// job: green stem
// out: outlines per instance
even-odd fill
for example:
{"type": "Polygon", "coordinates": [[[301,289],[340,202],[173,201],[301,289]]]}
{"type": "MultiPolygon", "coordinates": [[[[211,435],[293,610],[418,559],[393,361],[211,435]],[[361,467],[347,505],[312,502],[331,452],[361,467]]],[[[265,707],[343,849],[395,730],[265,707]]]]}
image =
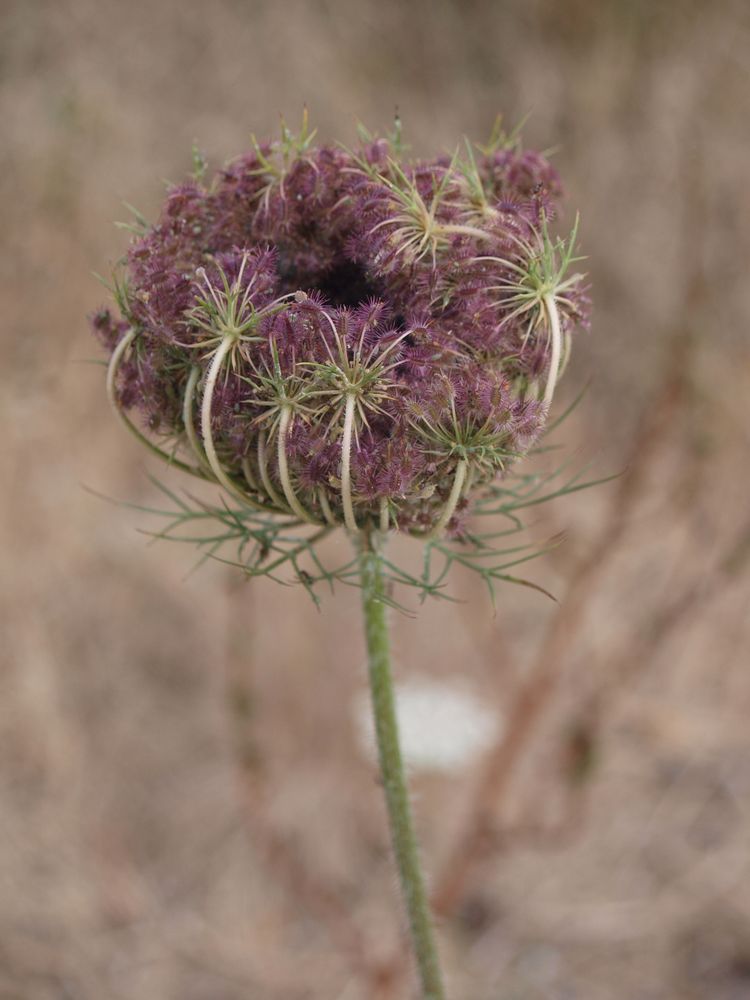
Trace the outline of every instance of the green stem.
{"type": "Polygon", "coordinates": [[[351,486],[351,450],[355,411],[356,399],[354,393],[349,393],[346,398],[344,424],[342,438],[341,496],[344,519],[347,529],[354,534],[357,530],[357,525],[353,509],[351,486]]]}
{"type": "Polygon", "coordinates": [[[258,434],[257,447],[258,465],[262,483],[267,494],[272,503],[280,510],[284,510],[286,506],[284,501],[275,489],[270,479],[267,463],[266,440],[266,432],[262,430],[258,434]]]}
{"type": "Polygon", "coordinates": [[[468,470],[468,463],[466,459],[460,459],[456,466],[452,488],[443,510],[434,526],[427,536],[431,539],[439,538],[451,519],[461,498],[461,494],[468,470]]]}
{"type": "Polygon", "coordinates": [[[277,463],[282,486],[287,502],[294,513],[303,521],[314,524],[318,524],[315,518],[303,507],[294,490],[289,472],[286,447],[287,438],[293,415],[290,405],[282,405],[278,431],[277,463]]]}
{"type": "Polygon", "coordinates": [[[201,374],[200,366],[194,365],[191,370],[186,384],[183,402],[183,423],[188,441],[201,468],[206,469],[211,473],[211,469],[207,461],[204,449],[196,432],[193,417],[194,394],[199,382],[201,374]]]}
{"type": "Polygon", "coordinates": [[[136,337],[136,329],[130,329],[121,340],[113,352],[108,366],[106,384],[108,399],[117,417],[130,433],[149,450],[173,467],[205,480],[206,476],[201,469],[192,467],[161,449],[144,435],[129,418],[123,409],[119,401],[117,391],[117,379],[121,362],[129,350],[136,337]]]}
{"type": "Polygon", "coordinates": [[[391,668],[382,561],[374,540],[363,535],[360,556],[360,569],[370,686],[381,773],[387,805],[392,841],[400,882],[409,919],[412,942],[421,982],[423,1000],[444,1000],[445,996],[441,977],[424,879],[421,871],[399,739],[391,668]]]}
{"type": "Polygon", "coordinates": [[[215,387],[224,362],[235,344],[234,337],[225,336],[213,356],[206,375],[201,406],[201,427],[205,456],[211,471],[218,482],[233,496],[245,506],[262,512],[275,513],[256,501],[236,485],[227,473],[222,465],[217,452],[213,436],[212,423],[212,406],[215,387]]]}
{"type": "Polygon", "coordinates": [[[563,341],[559,314],[554,294],[546,294],[543,300],[548,323],[551,346],[551,353],[549,369],[543,401],[545,407],[549,410],[560,373],[560,365],[563,341]]]}

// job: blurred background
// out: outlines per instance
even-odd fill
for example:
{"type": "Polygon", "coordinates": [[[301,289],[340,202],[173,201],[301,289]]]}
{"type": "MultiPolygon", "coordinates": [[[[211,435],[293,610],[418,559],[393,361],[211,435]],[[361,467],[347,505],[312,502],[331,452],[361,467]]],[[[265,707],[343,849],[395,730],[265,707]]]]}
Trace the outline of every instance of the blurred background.
{"type": "Polygon", "coordinates": [[[342,592],[316,610],[301,589],[244,581],[219,563],[194,569],[195,552],[144,536],[159,525],[139,511],[105,503],[84,487],[147,507],[163,501],[146,473],[162,473],[110,416],[86,316],[107,297],[91,272],[107,273],[128,242],[111,220],[126,218],[125,200],[153,219],[165,188],[189,172],[194,139],[215,167],[308,106],[322,141],[354,141],[356,120],[387,131],[397,106],[415,156],[452,149],[464,134],[482,141],[500,111],[510,127],[527,115],[525,143],[553,153],[567,187],[567,223],[578,209],[595,304],[592,332],[579,335],[557,406],[590,388],[559,434],[571,462],[617,480],[532,512],[532,538],[566,531],[566,542],[528,569],[559,603],[522,588],[501,588],[495,613],[477,580],[457,575],[450,590],[462,603],[427,605],[393,621],[399,677],[403,680],[415,802],[452,996],[464,1000],[746,1000],[750,995],[750,663],[749,640],[750,216],[750,14],[743,0],[598,0],[242,2],[238,0],[5,0],[0,6],[0,321],[2,329],[0,583],[0,999],[7,1000],[398,1000],[412,996],[378,783],[360,726],[365,669],[356,592],[342,592]]]}

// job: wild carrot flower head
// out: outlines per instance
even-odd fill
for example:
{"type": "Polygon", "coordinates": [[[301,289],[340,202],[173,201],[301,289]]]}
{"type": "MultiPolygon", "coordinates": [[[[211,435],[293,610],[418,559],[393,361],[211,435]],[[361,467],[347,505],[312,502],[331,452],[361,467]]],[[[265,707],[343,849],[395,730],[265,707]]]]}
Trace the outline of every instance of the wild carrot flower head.
{"type": "Polygon", "coordinates": [[[344,524],[352,532],[372,525],[420,535],[460,534],[466,508],[532,446],[544,424],[574,328],[587,320],[588,302],[581,275],[572,272],[575,232],[566,240],[551,235],[561,186],[556,172],[542,155],[522,150],[517,138],[497,132],[489,144],[425,162],[405,159],[397,134],[386,140],[363,134],[357,150],[317,145],[305,119],[299,136],[284,127],[279,141],[256,143],[207,182],[202,169],[189,181],[169,190],[158,221],[149,226],[141,218],[115,285],[116,308],[98,310],[91,325],[111,355],[109,386],[112,399],[153,449],[224,488],[245,507],[322,525],[344,524]]]}

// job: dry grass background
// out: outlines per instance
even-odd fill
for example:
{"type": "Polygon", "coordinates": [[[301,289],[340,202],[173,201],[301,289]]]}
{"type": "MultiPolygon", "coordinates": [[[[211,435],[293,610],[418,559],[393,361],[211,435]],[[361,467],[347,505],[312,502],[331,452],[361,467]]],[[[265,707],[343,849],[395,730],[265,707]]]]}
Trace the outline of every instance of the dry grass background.
{"type": "Polygon", "coordinates": [[[187,548],[145,545],[143,516],[95,500],[80,484],[140,503],[156,500],[144,457],[106,412],[101,370],[78,362],[96,355],[84,319],[103,297],[90,271],[105,271],[125,243],[109,220],[123,217],[122,198],[153,216],[162,194],[158,178],[180,179],[196,137],[215,165],[308,104],[324,139],[353,138],[355,117],[385,129],[397,104],[415,152],[427,153],[487,132],[498,109],[513,123],[529,110],[528,144],[557,147],[571,211],[580,207],[596,305],[593,333],[579,338],[565,394],[593,381],[565,434],[573,453],[602,473],[628,467],[623,479],[549,508],[533,529],[540,537],[564,527],[568,541],[532,571],[561,598],[558,609],[532,593],[504,589],[496,618],[473,580],[454,581],[464,604],[432,606],[394,622],[400,673],[462,679],[505,720],[505,739],[476,770],[457,776],[415,775],[415,793],[428,867],[442,893],[441,939],[455,1000],[746,1000],[750,995],[750,697],[747,551],[750,475],[749,214],[750,20],[746,3],[511,0],[507,3],[184,0],[6,0],[0,7],[0,310],[3,346],[0,706],[0,999],[5,1000],[399,1000],[413,994],[398,965],[399,933],[381,804],[371,765],[354,740],[351,709],[364,680],[356,594],[345,593],[316,613],[303,594],[261,583],[244,586],[217,565],[184,579],[194,560],[187,548]]]}

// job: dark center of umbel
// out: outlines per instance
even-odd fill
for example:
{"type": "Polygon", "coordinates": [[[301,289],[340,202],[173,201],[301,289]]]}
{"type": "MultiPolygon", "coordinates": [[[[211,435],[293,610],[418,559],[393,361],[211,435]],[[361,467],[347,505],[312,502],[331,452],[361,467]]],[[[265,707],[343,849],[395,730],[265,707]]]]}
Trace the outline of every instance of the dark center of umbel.
{"type": "Polygon", "coordinates": [[[345,261],[335,264],[324,272],[306,267],[292,255],[280,251],[277,267],[281,285],[281,294],[302,290],[308,292],[316,291],[322,294],[328,304],[334,307],[353,307],[373,299],[383,298],[381,290],[367,275],[363,267],[355,262],[345,261]]]}
{"type": "Polygon", "coordinates": [[[323,274],[316,284],[317,290],[322,293],[328,302],[337,307],[353,307],[374,298],[379,298],[378,289],[374,283],[369,280],[363,268],[354,262],[342,262],[323,274]]]}

